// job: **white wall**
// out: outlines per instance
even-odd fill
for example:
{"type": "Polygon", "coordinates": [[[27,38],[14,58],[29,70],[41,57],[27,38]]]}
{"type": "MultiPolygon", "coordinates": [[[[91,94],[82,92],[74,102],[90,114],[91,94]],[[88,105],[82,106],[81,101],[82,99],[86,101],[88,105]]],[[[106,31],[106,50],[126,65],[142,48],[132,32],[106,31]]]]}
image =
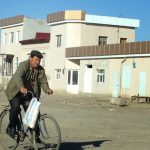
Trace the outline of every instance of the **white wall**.
{"type": "Polygon", "coordinates": [[[24,24],[23,35],[23,40],[30,39],[31,39],[35,38],[36,32],[49,32],[49,27],[46,22],[45,20],[41,20],[29,18],[26,18],[25,16],[24,20],[24,24]]]}

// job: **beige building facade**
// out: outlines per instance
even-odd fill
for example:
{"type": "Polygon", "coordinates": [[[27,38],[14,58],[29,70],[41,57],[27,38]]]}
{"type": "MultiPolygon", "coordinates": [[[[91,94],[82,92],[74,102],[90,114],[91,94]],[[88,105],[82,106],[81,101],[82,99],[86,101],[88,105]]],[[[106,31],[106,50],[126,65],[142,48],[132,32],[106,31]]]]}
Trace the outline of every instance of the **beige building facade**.
{"type": "Polygon", "coordinates": [[[149,93],[150,87],[150,79],[149,77],[150,73],[150,69],[146,66],[150,66],[150,57],[141,58],[143,57],[136,58],[132,57],[134,58],[111,58],[101,59],[91,60],[93,59],[87,60],[80,60],[80,67],[81,67],[79,71],[79,92],[101,94],[107,95],[115,97],[123,97],[128,98],[134,95],[146,96],[150,96],[150,91],[149,93]],[[92,66],[92,69],[87,67],[92,66]],[[134,69],[134,65],[136,65],[135,67],[134,69]]]}
{"type": "Polygon", "coordinates": [[[150,70],[148,66],[150,65],[150,42],[148,41],[146,42],[133,42],[121,44],[111,44],[103,46],[76,47],[72,48],[67,48],[66,52],[66,56],[70,61],[75,62],[81,67],[78,69],[79,77],[78,81],[79,85],[78,92],[101,94],[108,95],[114,97],[124,97],[128,98],[135,95],[146,96],[150,96],[149,89],[150,91],[150,80],[149,76],[150,74],[150,70]]]}
{"type": "MultiPolygon", "coordinates": [[[[19,16],[0,20],[1,36],[1,58],[6,60],[7,55],[9,54],[13,57],[12,60],[13,64],[11,64],[13,68],[13,74],[19,63],[24,60],[27,59],[32,49],[42,51],[44,58],[41,63],[45,68],[48,79],[51,86],[54,90],[62,91],[66,91],[72,93],[77,93],[82,92],[89,93],[93,93],[113,95],[112,91],[113,87],[112,81],[113,72],[111,64],[114,64],[113,68],[119,69],[121,67],[119,65],[115,67],[115,64],[120,64],[123,58],[117,59],[100,59],[94,58],[92,54],[96,49],[88,51],[93,45],[98,46],[121,43],[135,42],[136,33],[135,32],[138,27],[140,22],[136,19],[132,19],[113,17],[103,16],[89,15],[83,11],[79,10],[65,10],[67,11],[58,12],[51,14],[47,14],[47,21],[38,20],[29,18],[23,16],[19,16]],[[100,79],[103,72],[100,68],[105,68],[105,83],[97,83],[97,71],[99,68],[100,79]],[[76,47],[80,47],[80,50],[74,58],[70,54],[76,47]],[[87,59],[84,54],[82,59],[78,58],[81,56],[84,49],[88,52],[89,56],[87,59]],[[13,44],[9,44],[9,39],[10,41],[12,32],[14,32],[14,40],[13,44]],[[45,35],[49,33],[49,40],[45,35]],[[83,81],[88,81],[89,85],[83,81]],[[89,76],[85,75],[89,73],[89,76]],[[41,33],[40,35],[37,33],[41,33]],[[90,70],[92,67],[92,71],[90,70]]],[[[3,74],[1,76],[9,78],[12,74],[1,73],[3,74]]],[[[4,66],[5,65],[1,64],[1,69],[3,73],[4,71],[4,66]]],[[[123,96],[125,90],[120,90],[118,96],[120,95],[120,91],[123,96]]],[[[98,56],[102,56],[99,53],[98,56]]],[[[122,75],[118,75],[119,77],[122,75]]]]}

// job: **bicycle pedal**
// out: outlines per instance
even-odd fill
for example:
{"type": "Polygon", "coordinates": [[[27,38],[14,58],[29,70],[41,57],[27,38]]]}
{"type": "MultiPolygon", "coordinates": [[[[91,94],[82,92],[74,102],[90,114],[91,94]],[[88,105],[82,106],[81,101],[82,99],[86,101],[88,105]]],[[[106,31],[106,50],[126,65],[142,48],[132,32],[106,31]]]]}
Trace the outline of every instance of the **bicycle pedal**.
{"type": "Polygon", "coordinates": [[[19,136],[20,143],[21,142],[23,142],[25,138],[25,135],[23,131],[20,131],[19,136]]]}

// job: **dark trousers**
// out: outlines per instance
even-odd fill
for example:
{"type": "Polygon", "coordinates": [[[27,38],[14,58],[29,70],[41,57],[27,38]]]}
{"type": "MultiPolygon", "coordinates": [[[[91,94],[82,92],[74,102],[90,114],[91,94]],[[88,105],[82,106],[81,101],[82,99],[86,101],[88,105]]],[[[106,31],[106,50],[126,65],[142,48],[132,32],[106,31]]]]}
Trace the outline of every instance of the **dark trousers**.
{"type": "MultiPolygon", "coordinates": [[[[10,123],[9,121],[9,127],[11,128],[15,128],[17,125],[20,129],[21,128],[20,125],[20,121],[18,117],[19,114],[21,110],[20,107],[20,105],[22,105],[25,112],[26,112],[27,109],[30,103],[31,97],[25,96],[24,96],[20,93],[18,93],[13,99],[9,101],[11,107],[10,112],[9,119],[10,123]]],[[[40,135],[39,130],[39,126],[37,126],[36,131],[36,135],[38,136],[40,135]]]]}

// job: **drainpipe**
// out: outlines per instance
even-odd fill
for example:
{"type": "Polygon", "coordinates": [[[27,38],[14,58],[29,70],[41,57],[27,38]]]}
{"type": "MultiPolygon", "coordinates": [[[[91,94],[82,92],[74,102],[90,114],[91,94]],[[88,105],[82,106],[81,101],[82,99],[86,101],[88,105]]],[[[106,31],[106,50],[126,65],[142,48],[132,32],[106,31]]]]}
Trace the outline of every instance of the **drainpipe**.
{"type": "Polygon", "coordinates": [[[120,85],[119,92],[119,96],[121,99],[121,95],[122,93],[121,94],[122,90],[122,71],[123,63],[126,62],[126,58],[125,56],[124,60],[121,61],[120,70],[120,85]]]}

